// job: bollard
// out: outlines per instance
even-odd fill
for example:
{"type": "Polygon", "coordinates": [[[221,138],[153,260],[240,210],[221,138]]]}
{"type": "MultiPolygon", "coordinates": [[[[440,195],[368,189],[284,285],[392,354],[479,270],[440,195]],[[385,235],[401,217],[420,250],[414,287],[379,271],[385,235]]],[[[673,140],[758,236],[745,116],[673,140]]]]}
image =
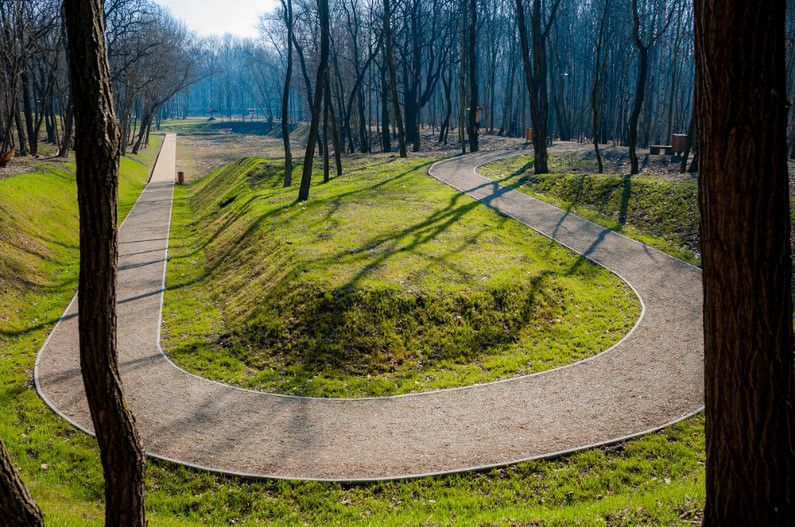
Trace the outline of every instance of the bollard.
{"type": "Polygon", "coordinates": [[[184,173],[183,171],[179,171],[177,175],[177,184],[179,185],[183,185],[184,183],[184,173]]]}

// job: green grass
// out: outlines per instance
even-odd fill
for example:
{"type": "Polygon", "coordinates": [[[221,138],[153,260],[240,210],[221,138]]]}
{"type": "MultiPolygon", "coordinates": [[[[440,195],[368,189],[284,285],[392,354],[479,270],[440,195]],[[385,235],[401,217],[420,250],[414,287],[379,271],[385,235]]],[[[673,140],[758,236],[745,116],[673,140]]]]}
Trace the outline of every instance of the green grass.
{"type": "MultiPolygon", "coordinates": [[[[534,462],[482,473],[363,485],[273,481],[256,482],[198,472],[161,462],[149,462],[147,479],[147,510],[152,527],[246,526],[263,525],[288,526],[448,525],[641,526],[686,526],[703,505],[704,489],[704,455],[703,418],[697,417],[665,430],[612,448],[594,449],[551,461],[534,462]]],[[[0,228],[4,241],[12,231],[30,233],[16,242],[24,247],[44,247],[47,254],[27,256],[29,265],[18,269],[19,275],[2,283],[2,300],[13,294],[17,301],[0,307],[0,433],[25,481],[44,510],[49,527],[98,527],[103,525],[103,487],[100,463],[94,440],[76,430],[52,413],[32,390],[34,356],[72,295],[77,268],[76,225],[73,176],[69,172],[30,180],[28,199],[9,199],[9,181],[0,182],[0,202],[3,206],[0,228]],[[27,214],[31,207],[39,207],[41,213],[27,214]],[[54,178],[51,187],[42,184],[54,178]]],[[[145,174],[141,172],[122,187],[121,205],[132,205],[132,184],[140,185],[145,174]]],[[[4,244],[2,265],[10,248],[4,244]]]]}
{"type": "Polygon", "coordinates": [[[473,384],[548,369],[602,352],[628,332],[639,316],[639,303],[629,287],[607,271],[427,176],[428,161],[402,161],[380,157],[355,163],[346,176],[316,188],[308,204],[295,203],[295,189],[281,189],[282,164],[262,159],[245,159],[177,192],[164,319],[164,347],[177,363],[201,375],[247,387],[314,396],[377,396],[473,384]]]}
{"type": "Polygon", "coordinates": [[[610,229],[624,234],[695,265],[699,264],[698,247],[699,217],[696,182],[690,181],[670,181],[648,176],[625,177],[620,175],[596,174],[595,161],[581,160],[576,153],[552,154],[551,174],[536,175],[532,173],[532,157],[524,155],[493,162],[479,169],[482,175],[576,214],[610,229]],[[586,170],[592,173],[572,173],[586,170]]]}

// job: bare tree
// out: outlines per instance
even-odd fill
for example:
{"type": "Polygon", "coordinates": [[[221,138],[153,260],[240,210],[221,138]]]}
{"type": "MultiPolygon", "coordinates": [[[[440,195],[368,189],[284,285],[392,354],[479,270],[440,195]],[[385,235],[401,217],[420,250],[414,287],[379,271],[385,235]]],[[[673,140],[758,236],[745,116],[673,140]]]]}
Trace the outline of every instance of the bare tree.
{"type": "Polygon", "coordinates": [[[598,171],[600,174],[604,172],[604,166],[602,156],[600,150],[600,129],[601,111],[603,103],[603,98],[602,94],[603,86],[603,81],[602,77],[604,72],[602,56],[602,52],[605,36],[606,24],[610,6],[610,0],[605,0],[595,50],[596,62],[594,70],[594,76],[591,101],[593,116],[592,127],[592,131],[594,150],[598,166],[598,171]]]}
{"type": "Polygon", "coordinates": [[[547,151],[549,108],[547,85],[547,55],[546,46],[548,37],[558,11],[560,0],[553,0],[548,15],[544,21],[544,0],[533,0],[531,15],[532,53],[532,60],[527,34],[527,30],[523,0],[515,0],[523,63],[527,86],[529,92],[531,113],[534,132],[534,162],[535,174],[548,173],[548,155],[547,151]]]}
{"type": "Polygon", "coordinates": [[[674,11],[672,9],[662,30],[650,30],[647,38],[641,26],[641,15],[639,9],[639,0],[632,0],[632,18],[633,22],[632,41],[638,52],[639,57],[636,88],[633,106],[629,121],[627,133],[627,144],[629,148],[629,152],[631,167],[631,174],[638,174],[640,170],[637,152],[638,132],[638,122],[644,105],[649,66],[649,50],[654,44],[665,32],[672,19],[674,11]]]}
{"type": "Polygon", "coordinates": [[[788,109],[785,56],[785,0],[728,0],[718,3],[700,0],[695,3],[697,124],[700,141],[700,196],[703,266],[706,409],[706,480],[707,492],[704,526],[736,525],[774,527],[795,525],[795,366],[793,342],[791,282],[792,278],[789,188],[786,136],[788,109]]]}
{"type": "Polygon", "coordinates": [[[284,186],[288,187],[292,185],[292,154],[290,142],[289,117],[289,106],[293,64],[293,48],[292,44],[293,36],[293,17],[292,0],[281,0],[284,13],[284,22],[287,29],[286,48],[287,46],[287,63],[282,100],[281,121],[285,156],[285,165],[284,186]]]}
{"type": "Polygon", "coordinates": [[[406,158],[407,156],[405,133],[399,104],[397,84],[397,73],[395,63],[393,47],[393,38],[391,24],[392,19],[391,0],[383,0],[384,10],[383,18],[385,45],[386,60],[388,64],[390,89],[393,111],[398,131],[399,152],[400,158],[406,158]]]}
{"type": "Polygon", "coordinates": [[[298,201],[307,201],[309,194],[313,170],[315,146],[319,136],[319,123],[323,109],[323,104],[326,86],[329,81],[329,75],[328,70],[330,35],[329,22],[329,0],[317,0],[321,36],[320,51],[320,59],[317,72],[317,79],[315,85],[310,128],[307,143],[306,153],[304,158],[303,169],[298,201]]]}
{"type": "Polygon", "coordinates": [[[105,38],[102,0],[64,0],[64,11],[69,43],[69,58],[78,133],[76,141],[78,201],[80,216],[79,333],[80,337],[80,362],[86,395],[98,443],[105,476],[106,525],[116,527],[145,527],[144,491],[145,458],[132,415],[124,399],[117,361],[116,335],[117,217],[117,201],[120,133],[116,122],[105,38]]]}
{"type": "Polygon", "coordinates": [[[477,120],[479,104],[477,53],[477,47],[476,42],[478,18],[477,13],[477,0],[469,0],[469,23],[468,54],[470,101],[470,105],[468,115],[468,133],[470,144],[470,152],[479,152],[478,124],[477,120]]]}

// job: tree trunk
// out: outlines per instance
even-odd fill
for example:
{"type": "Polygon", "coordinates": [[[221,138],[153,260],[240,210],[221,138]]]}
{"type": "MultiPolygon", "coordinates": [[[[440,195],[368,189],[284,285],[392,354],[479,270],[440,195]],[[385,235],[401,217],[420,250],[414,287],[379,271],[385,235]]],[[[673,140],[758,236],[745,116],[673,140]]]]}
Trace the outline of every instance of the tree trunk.
{"type": "Polygon", "coordinates": [[[299,192],[298,201],[304,201],[308,199],[312,176],[315,150],[315,146],[319,139],[319,123],[323,106],[324,95],[326,86],[329,80],[328,70],[330,34],[329,25],[329,5],[328,0],[317,0],[318,11],[321,34],[320,58],[315,86],[310,127],[303,166],[302,177],[299,192]]]}
{"type": "Polygon", "coordinates": [[[734,525],[768,527],[795,525],[795,369],[792,325],[790,219],[786,134],[788,107],[785,76],[785,0],[726,0],[722,2],[695,2],[697,128],[699,137],[701,230],[704,294],[706,417],[706,489],[705,526],[734,525]]]}
{"type": "Polygon", "coordinates": [[[683,174],[687,171],[688,165],[688,161],[694,142],[696,116],[694,111],[691,117],[690,123],[688,129],[686,144],[686,148],[681,160],[679,172],[683,174]]]}
{"type": "Polygon", "coordinates": [[[70,100],[66,109],[66,114],[64,120],[64,131],[62,140],[59,148],[58,157],[64,158],[68,157],[72,145],[74,114],[74,110],[73,99],[70,98],[70,100]]]}
{"type": "Polygon", "coordinates": [[[604,8],[601,19],[599,32],[595,50],[596,60],[594,77],[591,101],[593,114],[592,131],[594,149],[598,165],[598,173],[601,174],[605,171],[599,145],[601,136],[600,132],[601,112],[603,101],[602,92],[603,88],[602,69],[602,49],[604,42],[606,23],[610,4],[610,0],[605,0],[604,8]]]}
{"type": "Polygon", "coordinates": [[[339,126],[333,105],[331,103],[331,89],[329,85],[326,86],[327,95],[329,102],[329,121],[331,133],[332,146],[334,150],[335,168],[335,175],[338,177],[342,175],[343,169],[341,157],[342,153],[342,141],[339,132],[339,126]]]}
{"type": "Polygon", "coordinates": [[[30,151],[30,155],[35,156],[38,154],[38,135],[34,125],[33,109],[30,94],[31,89],[27,65],[23,65],[21,75],[23,105],[23,109],[28,140],[30,151]]]}
{"type": "Polygon", "coordinates": [[[282,0],[282,4],[285,11],[285,22],[288,34],[287,39],[287,68],[285,76],[284,87],[282,101],[282,117],[281,121],[285,156],[284,188],[292,185],[292,156],[289,132],[289,108],[291,84],[293,64],[293,48],[292,44],[293,34],[293,23],[292,0],[282,0]]]}
{"type": "Polygon", "coordinates": [[[549,173],[547,148],[549,108],[547,85],[547,70],[546,43],[549,31],[556,15],[560,0],[556,0],[552,5],[548,21],[544,24],[542,20],[543,12],[541,0],[533,0],[533,7],[531,17],[532,43],[532,63],[525,19],[523,0],[515,0],[517,20],[519,32],[524,70],[529,94],[531,115],[533,123],[534,135],[534,168],[536,174],[549,173]]]}
{"type": "Polygon", "coordinates": [[[470,91],[470,106],[468,114],[468,133],[470,145],[470,152],[479,152],[479,134],[477,118],[477,113],[479,105],[479,92],[478,79],[476,38],[477,28],[477,0],[469,0],[469,27],[468,50],[469,85],[470,91]]]}
{"type": "Polygon", "coordinates": [[[28,155],[26,136],[23,127],[19,112],[16,103],[14,106],[14,118],[16,126],[19,145],[17,156],[24,156],[28,155]]]}
{"type": "Polygon", "coordinates": [[[80,361],[86,395],[100,451],[105,477],[106,526],[145,527],[144,491],[145,458],[132,416],[124,399],[117,362],[116,336],[117,204],[119,153],[119,131],[115,118],[105,39],[102,0],[65,0],[64,11],[69,40],[70,71],[74,97],[76,126],[79,131],[76,145],[78,200],[80,216],[80,244],[79,311],[80,361]]]}
{"type": "Polygon", "coordinates": [[[392,151],[390,127],[391,127],[389,110],[390,106],[389,95],[389,89],[387,77],[387,71],[386,58],[384,58],[384,63],[380,69],[381,77],[381,98],[382,102],[381,107],[381,136],[382,150],[384,153],[388,153],[392,151]]]}
{"type": "Polygon", "coordinates": [[[397,85],[397,75],[393,50],[393,39],[391,27],[391,0],[383,0],[384,4],[384,34],[386,49],[386,58],[388,66],[390,79],[389,78],[393,112],[396,123],[398,132],[399,154],[402,159],[407,157],[405,133],[403,125],[403,121],[399,105],[397,85]]]}
{"type": "Polygon", "coordinates": [[[631,174],[638,174],[640,171],[639,160],[637,155],[638,129],[638,125],[644,102],[648,74],[649,52],[650,45],[643,43],[640,34],[640,17],[638,9],[638,0],[632,0],[633,32],[633,42],[639,54],[639,60],[635,98],[632,111],[630,117],[627,132],[627,144],[629,148],[629,153],[631,168],[631,174]]]}
{"type": "Polygon", "coordinates": [[[6,527],[42,527],[44,524],[42,512],[31,497],[15,470],[10,457],[1,439],[0,441],[0,524],[6,527]]]}
{"type": "Polygon", "coordinates": [[[642,45],[638,45],[639,57],[638,77],[636,87],[634,104],[630,117],[627,133],[627,144],[629,148],[629,154],[631,166],[631,174],[638,174],[640,171],[639,161],[637,153],[638,124],[645,96],[646,80],[648,68],[648,48],[642,45]]]}

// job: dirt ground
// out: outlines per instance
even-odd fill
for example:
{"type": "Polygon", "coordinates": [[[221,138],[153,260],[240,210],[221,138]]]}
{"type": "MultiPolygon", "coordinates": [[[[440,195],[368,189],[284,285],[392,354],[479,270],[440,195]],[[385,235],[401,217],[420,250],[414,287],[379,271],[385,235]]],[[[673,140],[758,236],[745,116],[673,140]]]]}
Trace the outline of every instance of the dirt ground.
{"type": "Polygon", "coordinates": [[[43,163],[50,164],[58,164],[67,162],[70,160],[57,157],[57,147],[46,143],[41,143],[39,146],[40,155],[36,156],[14,157],[5,168],[0,169],[0,180],[10,178],[18,175],[35,172],[37,171],[39,165],[43,163]]]}

